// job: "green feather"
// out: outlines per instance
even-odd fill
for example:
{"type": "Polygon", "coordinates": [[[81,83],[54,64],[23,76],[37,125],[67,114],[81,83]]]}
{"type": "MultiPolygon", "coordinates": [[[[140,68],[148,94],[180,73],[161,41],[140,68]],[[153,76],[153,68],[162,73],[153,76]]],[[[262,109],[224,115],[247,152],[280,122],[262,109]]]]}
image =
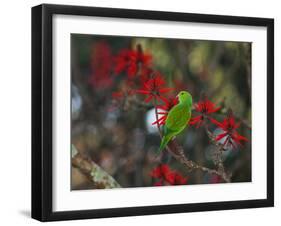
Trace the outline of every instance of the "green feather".
{"type": "Polygon", "coordinates": [[[172,108],[169,112],[165,123],[163,131],[163,135],[160,146],[157,153],[160,153],[167,145],[171,139],[183,131],[186,127],[191,117],[192,100],[192,96],[186,91],[182,91],[178,93],[179,103],[172,108]]]}

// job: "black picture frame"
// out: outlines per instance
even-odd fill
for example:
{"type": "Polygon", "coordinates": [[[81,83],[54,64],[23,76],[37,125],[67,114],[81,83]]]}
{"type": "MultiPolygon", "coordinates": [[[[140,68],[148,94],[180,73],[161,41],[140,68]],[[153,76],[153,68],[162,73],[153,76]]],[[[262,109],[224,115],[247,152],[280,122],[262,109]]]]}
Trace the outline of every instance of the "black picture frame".
{"type": "Polygon", "coordinates": [[[171,12],[151,11],[124,9],[58,5],[43,4],[32,8],[32,218],[42,221],[71,220],[75,219],[98,218],[172,213],[203,211],[266,207],[274,206],[274,19],[230,16],[196,14],[171,12]],[[52,19],[55,14],[91,16],[118,18],[145,19],[150,20],[175,21],[219,24],[257,26],[267,28],[267,198],[255,200],[200,203],[190,204],[174,204],[168,205],[122,208],[99,209],[89,210],[78,210],[58,212],[53,212],[52,207],[53,198],[52,191],[52,144],[53,118],[52,116],[53,108],[52,48],[52,19]]]}

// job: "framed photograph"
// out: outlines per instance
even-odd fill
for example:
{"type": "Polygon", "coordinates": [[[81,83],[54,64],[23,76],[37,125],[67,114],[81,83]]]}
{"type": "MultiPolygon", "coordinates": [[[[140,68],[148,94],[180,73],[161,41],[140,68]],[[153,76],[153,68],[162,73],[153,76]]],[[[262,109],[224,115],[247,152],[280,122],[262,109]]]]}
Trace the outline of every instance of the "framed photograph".
{"type": "Polygon", "coordinates": [[[269,207],[274,205],[274,58],[274,19],[152,11],[43,4],[32,8],[32,217],[41,221],[47,221],[125,216],[262,207],[269,207]]]}

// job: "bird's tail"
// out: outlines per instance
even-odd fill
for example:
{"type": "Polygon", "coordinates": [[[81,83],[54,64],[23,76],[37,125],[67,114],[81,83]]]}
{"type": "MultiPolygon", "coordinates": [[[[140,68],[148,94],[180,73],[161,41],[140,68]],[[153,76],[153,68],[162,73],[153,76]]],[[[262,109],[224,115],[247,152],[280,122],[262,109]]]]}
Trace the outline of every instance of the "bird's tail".
{"type": "Polygon", "coordinates": [[[161,142],[160,146],[157,152],[157,154],[161,153],[161,152],[167,145],[171,138],[170,136],[164,136],[161,141],[161,142]]]}

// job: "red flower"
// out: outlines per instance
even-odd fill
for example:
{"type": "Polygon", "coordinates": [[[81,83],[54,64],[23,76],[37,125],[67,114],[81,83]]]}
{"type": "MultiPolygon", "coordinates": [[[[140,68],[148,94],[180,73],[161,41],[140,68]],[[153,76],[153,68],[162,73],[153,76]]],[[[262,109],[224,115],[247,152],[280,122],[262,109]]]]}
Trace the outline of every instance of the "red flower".
{"type": "Polygon", "coordinates": [[[122,50],[121,50],[115,59],[115,65],[114,72],[117,74],[119,74],[125,70],[129,77],[134,76],[137,70],[136,59],[136,52],[130,50],[124,49],[122,50]]]}
{"type": "Polygon", "coordinates": [[[174,180],[172,184],[175,185],[183,185],[187,183],[187,176],[185,179],[180,173],[176,172],[174,174],[174,180]]]}
{"type": "Polygon", "coordinates": [[[240,127],[240,123],[235,123],[235,120],[233,115],[232,112],[230,112],[227,117],[222,121],[224,122],[219,122],[213,119],[211,119],[211,121],[224,131],[220,134],[216,136],[216,141],[218,141],[224,138],[225,138],[225,140],[223,144],[223,146],[227,146],[225,147],[232,146],[234,149],[236,146],[236,144],[241,145],[242,145],[242,142],[247,142],[248,140],[247,138],[239,134],[236,130],[240,127]]]}
{"type": "Polygon", "coordinates": [[[196,128],[198,128],[204,124],[205,119],[212,119],[210,116],[210,114],[214,113],[221,109],[221,107],[216,107],[214,103],[207,99],[207,97],[204,98],[206,99],[202,101],[202,100],[197,103],[194,105],[195,109],[196,112],[200,113],[199,115],[191,119],[189,123],[190,125],[194,125],[197,124],[196,128]]]}
{"type": "Polygon", "coordinates": [[[171,185],[182,185],[187,183],[187,178],[185,178],[179,173],[175,171],[172,171],[168,165],[166,164],[162,164],[152,170],[150,174],[152,178],[161,179],[153,184],[156,186],[160,186],[166,184],[164,183],[171,185]]]}
{"type": "Polygon", "coordinates": [[[166,100],[167,99],[160,95],[166,93],[174,89],[170,88],[163,88],[163,85],[165,85],[165,81],[160,75],[156,75],[154,78],[150,79],[143,83],[143,89],[141,90],[136,90],[136,93],[147,95],[149,96],[145,99],[145,102],[150,102],[153,98],[164,101],[165,102],[166,100]]]}
{"type": "Polygon", "coordinates": [[[96,89],[102,88],[103,89],[112,86],[113,82],[112,78],[110,77],[112,64],[112,57],[111,50],[108,44],[104,41],[99,41],[101,42],[98,42],[94,45],[93,46],[91,54],[91,75],[89,79],[89,83],[96,89]]]}
{"type": "Polygon", "coordinates": [[[177,104],[178,104],[178,98],[175,98],[171,97],[164,101],[165,103],[165,105],[157,106],[157,110],[158,110],[159,109],[164,111],[159,112],[157,111],[157,113],[158,115],[162,115],[159,119],[152,123],[152,125],[158,124],[160,125],[164,125],[169,111],[171,110],[171,108],[177,104]]]}
{"type": "Polygon", "coordinates": [[[138,48],[137,51],[125,49],[121,50],[115,59],[115,66],[114,70],[116,74],[119,74],[124,71],[126,72],[129,78],[132,78],[137,73],[138,69],[141,69],[141,71],[146,70],[146,68],[150,66],[152,58],[150,54],[144,53],[143,52],[140,46],[138,44],[138,48]]]}

